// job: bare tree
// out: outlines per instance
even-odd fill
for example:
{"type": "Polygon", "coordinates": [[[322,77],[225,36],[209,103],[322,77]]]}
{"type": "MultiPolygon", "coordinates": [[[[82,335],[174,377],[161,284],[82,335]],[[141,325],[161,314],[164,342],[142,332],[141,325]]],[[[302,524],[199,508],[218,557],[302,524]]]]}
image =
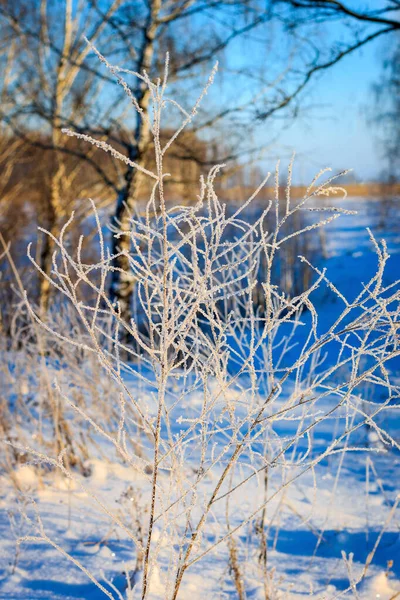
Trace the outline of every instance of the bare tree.
{"type": "MultiPolygon", "coordinates": [[[[127,169],[124,174],[124,183],[119,189],[113,223],[113,229],[123,234],[113,238],[112,252],[115,257],[110,289],[112,301],[118,301],[123,317],[129,320],[131,300],[135,282],[129,263],[131,215],[138,200],[143,181],[143,172],[149,152],[153,137],[148,116],[150,90],[142,79],[132,87],[121,77],[144,73],[151,75],[159,71],[166,49],[170,54],[169,74],[172,82],[186,84],[198,76],[200,67],[216,60],[238,37],[244,37],[257,28],[269,23],[270,15],[259,2],[250,0],[239,2],[228,0],[209,2],[191,0],[171,1],[152,0],[141,5],[142,19],[134,18],[140,31],[135,46],[135,58],[129,70],[116,67],[95,50],[100,60],[122,88],[126,91],[136,109],[137,117],[132,136],[125,144],[127,169]],[[227,20],[223,27],[215,26],[219,19],[227,20]],[[135,169],[135,164],[142,168],[135,169]]],[[[218,107],[212,115],[206,114],[196,131],[216,130],[220,121],[241,112],[245,106],[235,103],[222,111],[218,107]]],[[[243,143],[239,150],[228,149],[224,156],[218,155],[220,160],[232,159],[249,150],[243,143]]],[[[204,167],[214,163],[215,157],[202,163],[204,167]]],[[[186,95],[180,85],[180,98],[186,95]]],[[[245,105],[252,104],[248,98],[245,105]]]]}
{"type": "Polygon", "coordinates": [[[352,53],[384,36],[391,35],[400,30],[400,0],[385,0],[377,7],[375,3],[355,7],[353,3],[337,0],[272,0],[272,5],[275,9],[274,15],[284,26],[288,33],[299,40],[299,44],[304,51],[304,61],[293,86],[288,89],[287,93],[283,93],[281,102],[260,113],[260,119],[266,119],[275,112],[297,101],[308,84],[324,71],[331,68],[352,53]],[[323,33],[330,24],[334,24],[337,33],[328,44],[326,37],[323,33]]]}
{"type": "MultiPolygon", "coordinates": [[[[85,2],[76,3],[71,0],[56,4],[51,0],[44,0],[40,3],[18,2],[6,2],[0,8],[3,34],[15,40],[12,56],[12,70],[14,76],[4,91],[5,100],[2,111],[2,119],[11,129],[14,135],[27,144],[49,153],[45,155],[47,175],[42,193],[44,205],[40,222],[53,236],[58,235],[62,221],[75,198],[70,196],[83,162],[90,165],[92,171],[101,177],[102,183],[114,188],[115,184],[98,162],[94,160],[92,151],[66,145],[60,128],[67,122],[73,123],[77,126],[85,122],[89,98],[93,103],[101,92],[101,81],[88,65],[83,69],[89,50],[87,44],[81,39],[86,15],[85,2]]],[[[46,236],[42,244],[40,262],[41,271],[40,300],[43,311],[48,307],[50,290],[45,275],[50,272],[54,244],[51,237],[46,236]]],[[[91,15],[91,30],[88,34],[93,42],[106,33],[106,28],[120,1],[112,3],[106,15],[96,19],[91,15]]],[[[84,193],[90,179],[86,169],[86,178],[80,178],[84,193]]]]}

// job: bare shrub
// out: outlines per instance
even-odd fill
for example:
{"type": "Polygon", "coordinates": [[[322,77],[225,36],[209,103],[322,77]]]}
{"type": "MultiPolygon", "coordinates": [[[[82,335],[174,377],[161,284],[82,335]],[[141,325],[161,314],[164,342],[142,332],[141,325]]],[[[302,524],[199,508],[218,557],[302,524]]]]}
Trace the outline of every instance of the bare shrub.
{"type": "MultiPolygon", "coordinates": [[[[127,577],[127,595],[136,598],[180,598],[188,575],[201,561],[217,550],[225,556],[239,597],[245,597],[249,574],[261,575],[265,598],[273,598],[277,585],[268,562],[268,534],[273,522],[279,530],[279,513],[290,504],[289,491],[300,478],[309,477],[316,497],[318,493],[318,464],[329,459],[336,463],[338,476],[345,453],[385,450],[396,443],[379,424],[376,417],[389,409],[400,391],[392,381],[387,363],[398,354],[399,282],[386,287],[383,279],[388,256],[385,244],[370,238],[377,257],[376,273],[353,300],[346,299],[328,280],[326,273],[308,263],[314,277],[310,287],[294,298],[287,297],[271,280],[274,261],[291,237],[324,226],[347,210],[312,205],[316,198],[341,192],[332,176],[321,182],[322,172],[312,181],[301,201],[291,204],[291,166],[284,207],[276,194],[254,222],[246,219],[246,210],[268,179],[230,217],[214,191],[214,182],[222,166],[216,166],[202,182],[196,205],[167,208],[164,197],[163,158],[173,142],[196,113],[198,102],[190,113],[166,96],[168,64],[163,80],[152,83],[145,74],[137,76],[150,88],[153,117],[149,123],[154,139],[156,170],[144,172],[155,184],[144,214],[132,215],[129,231],[113,232],[118,236],[129,236],[132,250],[126,254],[135,283],[135,317],[126,323],[120,304],[109,301],[106,283],[117,263],[104,244],[102,226],[96,213],[100,261],[86,265],[81,258],[82,239],[72,252],[67,246],[68,230],[73,227],[73,214],[53,243],[56,249],[48,282],[62,295],[74,314],[72,330],[63,319],[44,322],[26,298],[32,319],[52,337],[67,354],[71,348],[96,362],[116,392],[110,399],[110,415],[104,422],[96,411],[96,404],[80,404],[62,376],[56,375],[56,390],[65,407],[72,408],[82,426],[87,425],[132,469],[132,480],[140,480],[141,498],[136,500],[139,513],[146,516],[140,527],[127,524],[125,517],[108,507],[106,499],[96,495],[66,461],[68,443],[53,456],[24,444],[21,448],[39,462],[53,466],[84,490],[100,511],[135,547],[138,568],[127,577]],[[344,306],[331,324],[322,328],[312,294],[326,284],[344,306]],[[164,145],[160,140],[162,110],[170,103],[183,115],[182,125],[164,145]],[[299,231],[287,231],[298,212],[328,213],[299,231]],[[357,434],[367,424],[381,441],[378,448],[366,448],[357,434]],[[85,302],[78,291],[84,285],[95,293],[95,302],[85,302]],[[254,289],[262,286],[264,306],[254,306],[254,289]],[[268,215],[274,215],[274,228],[266,229],[268,215]],[[246,556],[246,571],[239,565],[246,556]]],[[[22,538],[46,541],[67,557],[67,553],[47,535],[37,515],[37,535],[22,538]]],[[[108,590],[75,558],[71,558],[111,599],[122,593],[108,590]]],[[[86,379],[88,360],[75,363],[71,378],[86,379]]],[[[132,162],[104,143],[76,134],[126,162],[132,162]]],[[[349,590],[355,589],[367,570],[357,578],[351,570],[349,590]]],[[[324,535],[324,523],[317,533],[318,544],[324,535]]]]}

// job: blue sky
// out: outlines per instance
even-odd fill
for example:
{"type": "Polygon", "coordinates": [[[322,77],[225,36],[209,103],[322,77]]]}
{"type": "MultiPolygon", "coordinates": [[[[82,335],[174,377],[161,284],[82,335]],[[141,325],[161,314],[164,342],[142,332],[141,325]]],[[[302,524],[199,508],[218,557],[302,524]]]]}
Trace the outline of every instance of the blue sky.
{"type": "MultiPolygon", "coordinates": [[[[321,168],[329,166],[334,170],[352,169],[360,180],[369,181],[379,178],[384,166],[379,139],[379,126],[374,126],[369,120],[374,102],[372,86],[381,78],[384,50],[391,47],[391,40],[386,36],[354,52],[323,72],[307,86],[300,102],[300,114],[289,128],[282,129],[283,120],[273,121],[269,120],[257,126],[256,134],[249,134],[255,147],[265,143],[268,147],[259,165],[265,172],[272,169],[277,158],[282,158],[284,163],[295,149],[297,156],[294,178],[295,182],[306,182],[321,168]]],[[[223,61],[212,93],[213,103],[224,106],[253,97],[251,70],[273,80],[288,64],[290,52],[287,33],[275,22],[272,27],[256,32],[253,41],[243,38],[229,48],[228,64],[230,75],[223,73],[226,65],[223,61]],[[234,75],[235,69],[244,71],[244,75],[234,75]],[[223,83],[218,84],[219,77],[223,83]]],[[[302,30],[303,35],[312,34],[327,58],[333,45],[352,39],[352,31],[342,23],[332,22],[302,30]]],[[[301,68],[303,58],[295,58],[292,66],[301,68]]],[[[366,3],[353,0],[353,6],[366,3]]],[[[254,80],[255,90],[258,83],[254,80]]],[[[300,46],[300,53],[305,49],[300,46]]]]}
{"type": "Polygon", "coordinates": [[[378,177],[383,167],[381,152],[377,138],[378,130],[368,122],[368,111],[373,101],[371,88],[379,79],[382,67],[381,44],[377,43],[344,59],[330,70],[326,71],[312,87],[307,100],[318,106],[299,118],[288,131],[284,132],[280,138],[281,149],[297,150],[297,177],[309,179],[315,171],[322,167],[330,166],[335,170],[346,168],[352,168],[360,179],[367,181],[378,177]]]}

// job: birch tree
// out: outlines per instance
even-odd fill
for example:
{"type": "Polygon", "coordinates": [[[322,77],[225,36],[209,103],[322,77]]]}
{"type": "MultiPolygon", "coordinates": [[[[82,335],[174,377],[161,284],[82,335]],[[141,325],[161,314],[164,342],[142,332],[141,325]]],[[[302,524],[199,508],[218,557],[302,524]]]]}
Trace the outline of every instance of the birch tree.
{"type": "MultiPolygon", "coordinates": [[[[40,301],[43,312],[48,309],[50,292],[47,276],[51,268],[51,259],[54,248],[53,237],[59,234],[61,222],[71,205],[71,185],[83,163],[88,164],[101,178],[103,184],[115,189],[114,184],[105,171],[93,158],[93,152],[66,146],[61,129],[68,121],[78,127],[85,121],[88,102],[94,102],[101,92],[103,82],[85,61],[90,49],[82,39],[88,3],[69,0],[56,3],[51,0],[44,0],[37,3],[20,2],[3,4],[0,9],[3,33],[15,41],[12,69],[14,76],[5,93],[2,108],[2,121],[8,125],[15,136],[23,140],[26,144],[44,150],[48,180],[43,200],[45,208],[41,224],[50,232],[52,237],[44,236],[40,255],[40,301]]],[[[95,20],[91,10],[91,29],[88,35],[92,42],[111,34],[106,31],[110,20],[121,3],[117,0],[111,3],[106,13],[95,20]]]]}

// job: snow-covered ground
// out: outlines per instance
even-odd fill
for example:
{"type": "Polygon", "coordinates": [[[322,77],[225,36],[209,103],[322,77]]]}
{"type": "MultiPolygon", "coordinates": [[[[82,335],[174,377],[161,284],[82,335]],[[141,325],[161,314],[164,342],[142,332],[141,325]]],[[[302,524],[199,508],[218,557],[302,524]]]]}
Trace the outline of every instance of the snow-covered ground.
{"type": "MultiPolygon", "coordinates": [[[[268,545],[269,600],[308,597],[328,600],[345,596],[369,600],[393,600],[400,597],[400,516],[396,502],[399,493],[400,453],[394,448],[384,453],[354,452],[332,456],[320,463],[314,471],[309,471],[269,504],[266,517],[268,545]],[[361,586],[351,587],[368,564],[361,586]]],[[[125,583],[124,570],[133,571],[136,558],[132,543],[99,509],[92,497],[100,498],[114,514],[135,520],[138,502],[134,495],[148,489],[148,480],[117,461],[108,445],[99,448],[98,458],[88,460],[88,477],[77,476],[75,483],[51,471],[39,475],[32,465],[22,466],[14,475],[25,496],[16,493],[6,469],[0,479],[0,599],[21,600],[59,600],[82,599],[95,600],[107,597],[77,566],[60,553],[60,548],[85,567],[115,599],[124,597],[125,583]],[[32,540],[16,545],[16,539],[33,533],[25,514],[36,523],[36,511],[40,514],[45,533],[53,544],[32,540]]],[[[381,229],[380,205],[374,200],[346,199],[342,207],[358,210],[358,216],[342,216],[326,229],[328,257],[323,263],[328,269],[328,276],[346,297],[353,298],[374,272],[376,260],[366,226],[370,227],[377,238],[383,237],[387,240],[390,257],[387,273],[387,284],[400,277],[400,228],[397,221],[398,210],[395,206],[381,229]]],[[[228,547],[222,543],[189,568],[178,598],[182,600],[239,598],[228,564],[228,547]]],[[[257,600],[266,599],[258,558],[259,551],[254,531],[244,527],[238,534],[238,554],[243,580],[244,598],[257,600]]],[[[262,490],[255,479],[238,492],[238,513],[230,526],[257,507],[262,490]]],[[[319,326],[328,326],[338,311],[337,301],[329,291],[320,289],[314,300],[323,317],[319,326]]],[[[385,412],[379,423],[398,441],[400,420],[396,408],[385,412]]],[[[380,444],[375,433],[364,427],[357,435],[358,445],[380,450],[380,444]]],[[[164,598],[165,586],[162,573],[154,571],[151,583],[152,598],[164,598]]],[[[400,381],[399,363],[394,361],[390,366],[393,377],[400,381]]],[[[321,430],[315,446],[326,443],[329,430],[321,430]]],[[[205,539],[206,547],[213,545],[215,537],[211,526],[205,539]]],[[[132,373],[126,380],[133,390],[138,385],[132,373]]],[[[293,425],[283,420],[281,432],[284,436],[293,425]]],[[[215,512],[216,520],[224,518],[224,506],[215,512]]],[[[168,547],[161,552],[167,565],[168,547]]],[[[214,482],[205,480],[205,489],[214,482]]],[[[195,396],[186,400],[196,402],[195,396]]]]}

